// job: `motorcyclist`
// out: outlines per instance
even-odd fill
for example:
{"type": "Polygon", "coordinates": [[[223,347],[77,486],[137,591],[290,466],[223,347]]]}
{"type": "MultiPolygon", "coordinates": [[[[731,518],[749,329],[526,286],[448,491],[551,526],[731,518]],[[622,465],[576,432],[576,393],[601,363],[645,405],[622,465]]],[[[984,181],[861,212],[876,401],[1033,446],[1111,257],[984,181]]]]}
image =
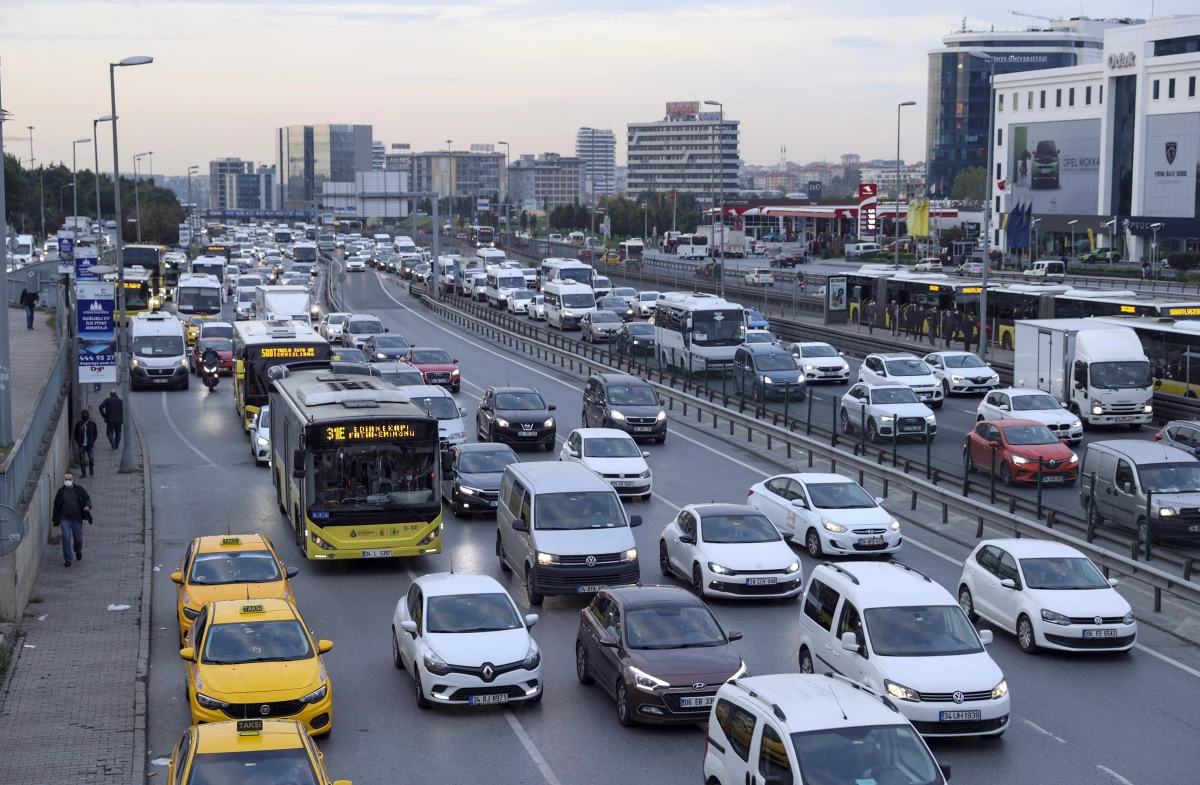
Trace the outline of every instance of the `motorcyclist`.
{"type": "Polygon", "coordinates": [[[206,382],[210,376],[214,379],[209,386],[210,390],[215,387],[218,379],[221,360],[219,354],[212,345],[207,345],[203,353],[201,359],[201,365],[206,382]]]}

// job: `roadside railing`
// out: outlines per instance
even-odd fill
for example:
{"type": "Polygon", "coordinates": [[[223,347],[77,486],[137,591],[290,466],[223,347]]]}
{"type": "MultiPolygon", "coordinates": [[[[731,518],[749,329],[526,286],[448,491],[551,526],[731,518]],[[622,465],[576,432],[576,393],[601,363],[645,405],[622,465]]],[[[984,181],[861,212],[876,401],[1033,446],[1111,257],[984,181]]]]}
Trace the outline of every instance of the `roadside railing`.
{"type": "Polygon", "coordinates": [[[70,368],[69,343],[62,341],[32,417],[23,433],[17,435],[14,444],[0,464],[0,504],[16,508],[32,493],[33,487],[27,485],[41,452],[43,443],[49,436],[51,422],[55,420],[65,403],[68,392],[67,378],[70,368]]]}

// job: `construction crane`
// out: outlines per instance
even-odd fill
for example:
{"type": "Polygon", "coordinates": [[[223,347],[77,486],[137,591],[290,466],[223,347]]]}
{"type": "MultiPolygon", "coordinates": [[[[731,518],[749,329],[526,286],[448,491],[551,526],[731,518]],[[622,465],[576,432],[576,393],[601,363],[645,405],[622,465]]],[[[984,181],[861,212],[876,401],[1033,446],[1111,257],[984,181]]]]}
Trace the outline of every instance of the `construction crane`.
{"type": "Polygon", "coordinates": [[[1063,21],[1063,17],[1050,17],[1016,11],[1011,11],[1012,14],[1016,16],[1039,19],[1051,22],[1058,22],[1063,21]]]}

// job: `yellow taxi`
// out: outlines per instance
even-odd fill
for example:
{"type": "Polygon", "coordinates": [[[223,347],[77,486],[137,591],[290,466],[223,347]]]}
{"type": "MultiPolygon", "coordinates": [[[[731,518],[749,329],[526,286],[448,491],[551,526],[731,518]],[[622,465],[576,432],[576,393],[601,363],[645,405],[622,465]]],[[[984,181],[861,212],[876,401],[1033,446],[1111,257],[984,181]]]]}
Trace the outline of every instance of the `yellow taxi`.
{"type": "Polygon", "coordinates": [[[314,640],[294,605],[281,599],[221,600],[206,605],[192,626],[180,655],[185,663],[187,690],[194,724],[252,718],[292,718],[303,724],[312,735],[327,735],[331,730],[332,688],[321,656],[333,648],[331,640],[314,640]]]}
{"type": "Polygon", "coordinates": [[[170,785],[211,785],[215,783],[288,783],[292,785],[352,785],[349,780],[331,781],[323,763],[323,755],[318,750],[303,725],[293,720],[246,719],[190,726],[174,747],[169,761],[166,782],[170,785]]]}
{"type": "Polygon", "coordinates": [[[210,320],[216,317],[212,315],[208,315],[196,314],[189,317],[186,323],[185,330],[185,334],[187,346],[194,347],[197,340],[201,324],[206,320],[210,320]]]}
{"type": "Polygon", "coordinates": [[[191,626],[205,604],[219,600],[277,598],[295,602],[289,579],[298,573],[297,568],[284,566],[268,538],[263,535],[243,535],[207,536],[193,539],[179,563],[178,570],[171,574],[171,580],[177,584],[177,615],[182,646],[191,626]]]}

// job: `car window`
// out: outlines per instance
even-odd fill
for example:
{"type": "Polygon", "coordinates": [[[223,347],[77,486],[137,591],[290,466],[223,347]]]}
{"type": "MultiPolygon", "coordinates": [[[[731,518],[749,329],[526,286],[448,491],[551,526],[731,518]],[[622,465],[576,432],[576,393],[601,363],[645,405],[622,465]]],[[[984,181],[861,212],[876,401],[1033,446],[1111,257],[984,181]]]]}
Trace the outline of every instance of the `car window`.
{"type": "Polygon", "coordinates": [[[409,618],[414,620],[417,616],[417,610],[419,602],[419,585],[414,583],[410,587],[406,601],[409,618]]]}
{"type": "Polygon", "coordinates": [[[727,700],[719,699],[715,711],[715,716],[719,725],[735,754],[745,762],[749,759],[750,747],[756,724],[756,718],[754,714],[727,700]]]}
{"type": "Polygon", "coordinates": [[[998,549],[993,546],[984,546],[976,555],[976,561],[985,571],[995,574],[998,572],[998,549]]]}
{"type": "Polygon", "coordinates": [[[519,517],[528,523],[532,520],[530,504],[530,495],[527,491],[523,493],[520,502],[519,517]]]}
{"type": "Polygon", "coordinates": [[[786,498],[790,501],[800,500],[807,501],[807,499],[803,485],[798,481],[791,478],[788,482],[786,498]]]}
{"type": "Polygon", "coordinates": [[[1014,557],[1006,551],[999,551],[1000,556],[998,564],[997,573],[1001,580],[1010,579],[1016,582],[1018,588],[1022,585],[1014,557]]]}
{"type": "Polygon", "coordinates": [[[509,496],[507,500],[507,506],[510,512],[515,516],[519,513],[521,499],[524,493],[524,488],[520,482],[514,481],[510,490],[509,496]]]}
{"type": "Polygon", "coordinates": [[[413,611],[412,620],[416,622],[418,631],[423,631],[423,593],[418,585],[415,598],[413,611]]]}
{"type": "Polygon", "coordinates": [[[785,496],[788,480],[788,478],[774,478],[774,479],[767,481],[764,486],[766,490],[780,496],[785,496]]]}
{"type": "Polygon", "coordinates": [[[607,607],[610,601],[606,596],[597,594],[588,608],[588,612],[597,624],[601,624],[607,611],[607,607]]]}
{"type": "Polygon", "coordinates": [[[790,763],[785,746],[777,731],[769,724],[764,724],[760,745],[759,770],[764,782],[770,782],[774,785],[791,785],[793,781],[790,763]]]}
{"type": "Polygon", "coordinates": [[[187,762],[191,744],[191,735],[189,730],[181,737],[178,747],[176,778],[175,785],[182,785],[187,767],[187,762]]]}
{"type": "Polygon", "coordinates": [[[830,630],[834,619],[833,615],[840,595],[818,579],[813,579],[805,596],[804,614],[814,621],[826,630],[830,630]]]}
{"type": "Polygon", "coordinates": [[[1136,488],[1136,481],[1131,467],[1127,461],[1123,460],[1119,460],[1117,466],[1114,479],[1117,487],[1123,489],[1126,482],[1130,484],[1131,489],[1136,488]]]}
{"type": "Polygon", "coordinates": [[[681,511],[679,518],[679,524],[682,531],[693,536],[696,534],[696,522],[695,517],[686,511],[681,511]]]}
{"type": "Polygon", "coordinates": [[[988,426],[984,423],[979,423],[975,429],[977,435],[986,441],[988,438],[988,426]]]}
{"type": "Polygon", "coordinates": [[[606,633],[619,641],[621,640],[621,610],[619,606],[616,602],[610,600],[606,612],[602,621],[602,625],[606,633]]]}

